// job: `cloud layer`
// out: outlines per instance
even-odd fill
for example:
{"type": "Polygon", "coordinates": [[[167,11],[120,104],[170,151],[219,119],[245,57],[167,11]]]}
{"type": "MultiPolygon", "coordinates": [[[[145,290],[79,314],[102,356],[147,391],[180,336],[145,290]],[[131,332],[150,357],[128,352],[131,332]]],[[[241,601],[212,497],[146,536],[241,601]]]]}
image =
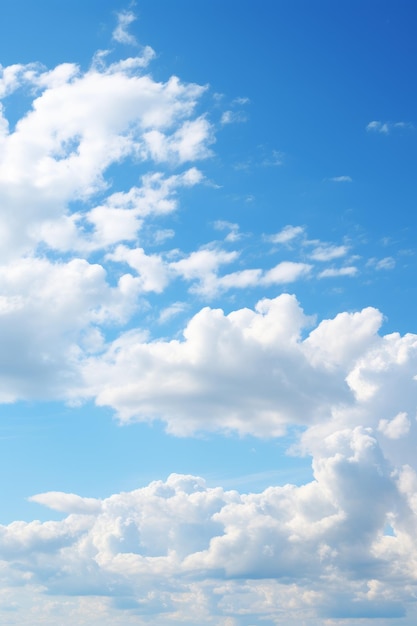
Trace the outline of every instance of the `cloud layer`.
{"type": "MultiPolygon", "coordinates": [[[[384,455],[372,428],[355,427],[334,431],[313,444],[314,481],[300,487],[290,485],[271,487],[262,492],[243,495],[217,487],[209,488],[201,478],[174,474],[167,479],[132,492],[116,494],[102,501],[57,492],[34,495],[31,500],[69,514],[60,522],[16,522],[0,528],[0,555],[3,560],[3,575],[9,579],[4,594],[13,595],[13,586],[26,587],[30,601],[35,602],[41,592],[61,596],[90,598],[90,607],[98,601],[104,624],[110,624],[122,608],[127,623],[147,624],[151,612],[153,623],[252,624],[254,619],[273,624],[296,623],[300,619],[329,618],[402,617],[415,592],[416,580],[414,537],[417,511],[415,499],[417,473],[408,465],[394,471],[384,455]]],[[[52,605],[43,608],[46,623],[51,623],[58,610],[52,605]]]]}

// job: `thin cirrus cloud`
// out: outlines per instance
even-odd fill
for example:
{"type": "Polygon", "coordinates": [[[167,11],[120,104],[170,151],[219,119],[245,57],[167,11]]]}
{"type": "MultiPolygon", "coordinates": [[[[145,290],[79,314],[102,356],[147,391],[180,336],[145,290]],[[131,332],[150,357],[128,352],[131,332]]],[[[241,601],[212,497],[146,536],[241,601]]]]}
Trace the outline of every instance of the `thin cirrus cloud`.
{"type": "Polygon", "coordinates": [[[119,43],[133,45],[137,45],[137,41],[135,37],[128,31],[129,26],[137,19],[135,14],[131,11],[122,11],[117,14],[117,25],[112,34],[112,39],[119,43]]]}
{"type": "Polygon", "coordinates": [[[331,182],[342,183],[347,182],[351,183],[353,179],[349,176],[345,175],[340,175],[342,176],[336,176],[329,179],[331,182]]]}

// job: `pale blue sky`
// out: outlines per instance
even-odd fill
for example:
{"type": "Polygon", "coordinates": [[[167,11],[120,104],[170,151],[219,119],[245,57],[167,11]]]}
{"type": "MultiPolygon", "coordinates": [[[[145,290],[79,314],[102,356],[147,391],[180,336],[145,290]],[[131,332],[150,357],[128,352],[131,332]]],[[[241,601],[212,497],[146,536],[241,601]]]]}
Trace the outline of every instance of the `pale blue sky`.
{"type": "Polygon", "coordinates": [[[2,492],[0,556],[4,564],[4,595],[0,597],[1,624],[191,624],[225,626],[300,624],[308,626],[363,625],[376,616],[379,624],[415,624],[416,424],[417,381],[415,164],[417,155],[415,6],[411,1],[204,0],[144,0],[136,2],[6,0],[0,11],[0,420],[2,492]]]}

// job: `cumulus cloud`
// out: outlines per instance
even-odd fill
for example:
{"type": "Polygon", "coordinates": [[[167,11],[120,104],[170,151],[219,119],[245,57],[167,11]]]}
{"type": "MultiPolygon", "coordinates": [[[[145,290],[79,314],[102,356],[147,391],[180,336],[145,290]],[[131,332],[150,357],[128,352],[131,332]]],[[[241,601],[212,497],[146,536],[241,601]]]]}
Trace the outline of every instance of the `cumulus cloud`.
{"type": "MultiPolygon", "coordinates": [[[[96,239],[102,238],[104,245],[129,237],[140,227],[138,216],[143,210],[121,213],[128,202],[145,205],[147,198],[139,197],[147,192],[148,202],[152,202],[152,190],[159,186],[162,206],[164,192],[169,197],[175,178],[144,179],[144,191],[134,187],[128,192],[124,191],[126,204],[120,203],[121,197],[114,192],[104,203],[87,214],[72,213],[70,203],[91,203],[96,194],[105,192],[110,183],[105,176],[108,167],[128,159],[143,161],[150,159],[178,164],[208,156],[213,138],[210,124],[205,117],[192,117],[194,108],[205,88],[194,84],[182,84],[175,76],[164,83],[155,81],[148,75],[141,75],[142,56],[128,63],[94,66],[83,73],[76,65],[64,64],[51,71],[15,69],[7,75],[7,68],[3,68],[3,79],[10,90],[18,82],[37,86],[37,94],[28,113],[21,118],[11,132],[4,123],[0,164],[0,201],[10,209],[1,216],[1,243],[2,257],[33,252],[44,237],[49,246],[55,240],[65,247],[77,247],[75,241],[85,230],[85,219],[96,228],[96,239]]],[[[192,168],[182,176],[182,184],[200,182],[198,171],[192,168]]]]}
{"type": "Polygon", "coordinates": [[[113,407],[122,421],[160,419],[164,421],[169,432],[182,436],[201,431],[230,431],[264,437],[278,436],[284,433],[288,425],[323,423],[337,419],[356,419],[377,429],[381,419],[389,419],[401,412],[412,413],[417,390],[414,379],[416,362],[415,336],[379,336],[378,331],[383,318],[377,310],[370,308],[354,314],[343,313],[330,320],[322,320],[303,340],[306,330],[311,328],[312,318],[306,317],[294,297],[285,294],[274,299],[262,299],[254,310],[240,309],[225,315],[223,310],[204,308],[190,320],[183,333],[183,339],[148,341],[134,331],[120,335],[100,357],[90,356],[83,366],[83,374],[89,391],[98,404],[113,407]]]}
{"type": "MultiPolygon", "coordinates": [[[[4,575],[9,576],[8,588],[23,587],[36,599],[36,586],[54,595],[74,596],[83,592],[83,597],[114,597],[114,608],[124,608],[124,624],[152,612],[152,623],[167,624],[188,621],[191,597],[199,623],[210,624],[251,624],[254,619],[280,624],[298,623],[300,614],[309,620],[335,617],[352,617],[352,604],[356,617],[377,616],[389,606],[393,616],[403,615],[405,603],[412,601],[417,580],[411,569],[416,557],[414,533],[417,511],[412,501],[417,476],[410,467],[394,474],[371,429],[356,427],[335,431],[323,438],[313,455],[314,480],[304,485],[271,486],[261,493],[242,494],[219,487],[210,487],[199,477],[175,474],[131,492],[115,494],[101,501],[60,493],[44,493],[33,497],[34,501],[71,513],[59,522],[16,522],[0,528],[0,555],[8,561],[4,575]],[[395,534],[383,534],[388,519],[395,534]],[[400,519],[397,512],[403,509],[407,513],[400,519]]],[[[113,610],[107,605],[103,615],[105,625],[112,622],[113,610]]]]}
{"type": "Polygon", "coordinates": [[[69,388],[77,379],[78,361],[83,351],[101,349],[103,338],[99,329],[110,321],[122,323],[128,319],[136,307],[137,289],[132,276],[128,273],[121,276],[116,286],[109,286],[105,269],[99,264],[90,264],[86,260],[77,258],[67,262],[55,262],[45,259],[24,258],[0,267],[0,286],[2,294],[0,302],[0,335],[3,348],[0,360],[0,399],[4,401],[33,397],[65,397],[69,388]]]}
{"type": "MultiPolygon", "coordinates": [[[[32,626],[34,619],[43,624],[87,623],[91,626],[195,623],[216,626],[250,626],[254,623],[277,624],[387,615],[399,618],[415,597],[417,558],[415,547],[417,478],[415,454],[417,389],[417,336],[381,333],[382,314],[373,307],[320,320],[304,313],[296,298],[281,289],[301,279],[353,276],[360,270],[352,265],[322,266],[348,256],[350,246],[307,240],[305,227],[288,225],[265,239],[276,246],[272,262],[248,264],[237,244],[242,238],[238,224],[224,220],[210,222],[226,235],[223,241],[186,248],[156,248],[177,236],[179,197],[205,181],[195,162],[212,156],[215,126],[198,106],[207,88],[172,77],[160,82],[144,71],[155,53],[146,47],[136,56],[109,63],[110,52],[98,53],[87,71],[69,62],[48,70],[35,63],[0,68],[0,97],[7,97],[25,86],[33,101],[15,125],[8,122],[6,108],[1,108],[0,127],[0,265],[0,402],[44,398],[75,402],[87,399],[111,408],[122,422],[161,420],[169,433],[179,436],[213,432],[274,439],[295,426],[303,433],[291,451],[310,455],[315,479],[304,485],[273,485],[261,493],[241,493],[207,485],[201,477],[175,475],[137,490],[102,499],[57,491],[35,494],[29,499],[64,515],[60,521],[15,522],[0,526],[0,611],[8,611],[5,623],[32,626]],[[266,288],[275,295],[245,309],[228,300],[226,312],[211,301],[230,290],[266,288]],[[154,338],[147,321],[164,324],[186,312],[188,320],[176,338],[154,338]],[[129,162],[128,183],[117,177],[117,166],[129,162]],[[303,258],[289,257],[297,242],[303,250],[303,258]],[[23,602],[26,612],[10,618],[23,602]],[[134,317],[143,306],[149,317],[134,317]]],[[[128,29],[135,16],[121,11],[113,37],[117,42],[137,45],[128,29]]],[[[384,133],[407,125],[376,122],[368,129],[384,133]]],[[[262,153],[261,164],[280,165],[283,155],[262,153]]],[[[369,263],[377,269],[391,269],[394,260],[390,257],[369,263]]],[[[246,104],[237,98],[222,122],[238,121],[233,106],[246,104]]],[[[333,182],[349,182],[347,177],[335,177],[333,182]]]]}

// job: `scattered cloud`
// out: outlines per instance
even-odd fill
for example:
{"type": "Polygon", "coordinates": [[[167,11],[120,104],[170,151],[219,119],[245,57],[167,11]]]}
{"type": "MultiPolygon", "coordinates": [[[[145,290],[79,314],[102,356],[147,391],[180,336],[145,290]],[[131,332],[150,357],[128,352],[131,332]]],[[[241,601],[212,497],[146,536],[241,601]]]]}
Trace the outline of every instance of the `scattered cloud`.
{"type": "Polygon", "coordinates": [[[338,246],[329,244],[322,244],[313,249],[309,256],[312,259],[318,261],[325,262],[346,256],[349,250],[349,246],[343,245],[338,246]]]}
{"type": "Polygon", "coordinates": [[[301,236],[305,233],[304,227],[298,226],[287,225],[280,231],[274,235],[268,236],[268,240],[276,244],[286,244],[301,236]]]}
{"type": "Polygon", "coordinates": [[[174,303],[162,310],[159,316],[158,320],[160,324],[164,324],[170,320],[174,317],[182,313],[187,310],[187,304],[184,302],[174,302],[174,303]]]}
{"type": "Polygon", "coordinates": [[[233,223],[223,220],[217,220],[214,224],[214,229],[221,231],[227,230],[230,232],[226,236],[225,241],[234,242],[240,240],[244,236],[240,233],[239,224],[233,223]]]}
{"type": "Polygon", "coordinates": [[[236,97],[232,102],[232,104],[243,105],[249,104],[250,103],[250,99],[247,97],[236,97]]]}
{"type": "Polygon", "coordinates": [[[368,260],[367,265],[373,267],[377,270],[391,270],[395,268],[396,262],[394,258],[392,257],[385,257],[381,259],[372,258],[368,260]]]}
{"type": "MultiPolygon", "coordinates": [[[[288,225],[272,235],[245,239],[251,253],[245,256],[239,224],[226,220],[210,222],[225,240],[187,245],[177,236],[178,249],[165,246],[176,234],[180,193],[206,181],[196,162],[211,157],[216,132],[208,113],[201,113],[201,100],[208,86],[182,82],[176,76],[161,82],[144,72],[155,52],[146,47],[137,56],[109,63],[110,53],[100,52],[86,71],[75,64],[62,64],[48,71],[37,63],[0,68],[0,96],[7,96],[24,87],[32,104],[13,126],[3,108],[0,117],[0,203],[7,209],[0,213],[0,402],[46,399],[93,403],[113,409],[121,423],[160,420],[170,434],[181,437],[210,432],[262,438],[279,438],[295,427],[302,433],[291,451],[311,457],[313,479],[302,486],[273,484],[260,493],[229,491],[218,485],[210,488],[201,477],[175,474],[138,489],[101,499],[56,491],[34,494],[29,500],[64,515],[59,521],[16,521],[0,527],[0,609],[12,614],[23,602],[28,618],[8,620],[21,626],[41,624],[87,623],[91,626],[166,625],[190,622],[210,626],[250,626],[254,623],[286,624],[361,617],[400,616],[415,599],[416,568],[417,478],[415,457],[417,388],[417,337],[411,333],[382,334],[383,314],[371,307],[321,320],[305,313],[295,296],[281,292],[295,281],[358,275],[359,257],[350,256],[353,245],[307,240],[305,227],[288,225]],[[235,292],[226,300],[227,311],[211,300],[231,290],[260,289],[274,295],[242,307],[235,292]],[[182,334],[155,340],[150,324],[167,324],[179,315],[182,334]],[[116,175],[119,165],[132,162],[143,174],[127,185],[116,175]],[[261,262],[258,249],[270,242],[261,262]],[[134,317],[142,305],[148,317],[134,317]]],[[[128,28],[136,17],[129,11],[120,12],[113,39],[121,44],[138,45],[128,28]]],[[[371,122],[367,130],[384,134],[413,126],[405,123],[371,122]]],[[[223,124],[242,120],[237,109],[249,100],[237,97],[223,115],[223,124]]],[[[259,165],[282,165],[283,153],[274,150],[268,157],[261,146],[259,165]]],[[[362,262],[375,270],[392,269],[396,263],[392,256],[362,262]]],[[[350,176],[336,176],[332,182],[351,182],[350,176]]]]}
{"type": "Polygon", "coordinates": [[[265,272],[265,273],[261,280],[262,283],[267,285],[274,284],[285,284],[293,282],[304,276],[308,275],[311,272],[312,266],[311,264],[283,261],[273,268],[265,272]]]}
{"type": "Polygon", "coordinates": [[[285,156],[286,156],[284,152],[277,150],[272,150],[272,151],[271,155],[264,158],[262,162],[262,165],[267,166],[281,166],[283,165],[285,160],[285,156]]]}
{"type": "Polygon", "coordinates": [[[324,270],[319,273],[319,278],[329,278],[347,276],[352,277],[358,274],[358,268],[354,266],[345,266],[340,268],[328,268],[324,270]]]}
{"type": "Polygon", "coordinates": [[[349,176],[344,175],[342,176],[338,176],[327,179],[330,180],[332,182],[340,183],[347,182],[352,182],[352,178],[349,176]]]}
{"type": "Polygon", "coordinates": [[[399,130],[403,129],[407,130],[413,130],[414,128],[413,124],[406,122],[391,122],[371,121],[366,127],[367,132],[375,132],[383,134],[388,134],[395,130],[399,130]]]}
{"type": "Polygon", "coordinates": [[[130,11],[122,11],[117,14],[117,25],[112,34],[112,39],[119,43],[133,45],[137,45],[137,40],[132,34],[128,32],[128,27],[137,19],[135,14],[130,11]]]}
{"type": "Polygon", "coordinates": [[[221,117],[221,124],[226,125],[226,124],[246,122],[248,118],[246,114],[241,111],[233,111],[229,110],[224,112],[223,113],[221,117]]]}

